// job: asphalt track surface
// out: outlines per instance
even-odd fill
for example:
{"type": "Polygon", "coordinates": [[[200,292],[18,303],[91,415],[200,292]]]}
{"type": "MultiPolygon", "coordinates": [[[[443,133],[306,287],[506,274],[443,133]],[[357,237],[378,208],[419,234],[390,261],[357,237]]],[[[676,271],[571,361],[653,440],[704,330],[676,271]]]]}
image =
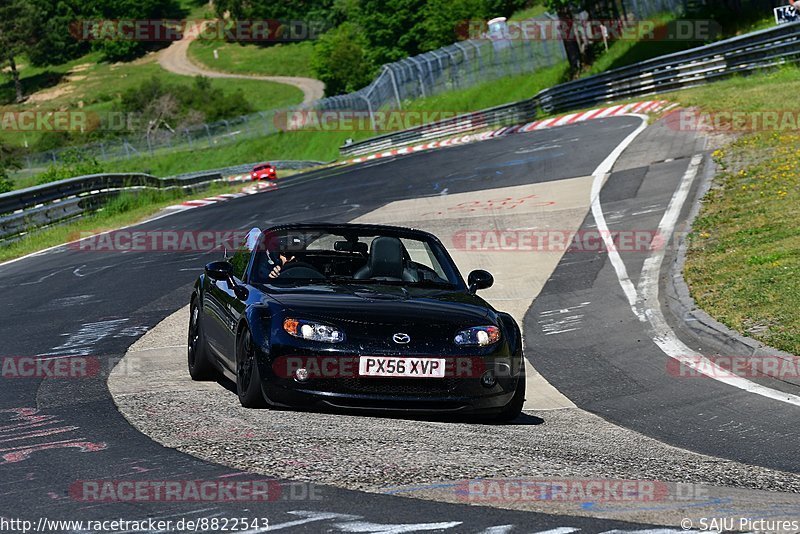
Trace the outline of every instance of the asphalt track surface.
{"type": "MultiPolygon", "coordinates": [[[[4,517],[82,519],[143,519],[149,517],[268,517],[272,526],[284,523],[286,531],[329,531],[400,532],[450,528],[457,532],[482,532],[495,527],[517,525],[515,532],[570,527],[590,532],[647,527],[628,523],[431,502],[324,487],[318,501],[251,503],[79,502],[69,496],[70,487],[79,480],[126,480],[144,477],[159,480],[196,480],[237,475],[235,471],[162,447],[132,428],[118,412],[106,388],[107,373],[137,338],[187,302],[191,285],[205,263],[220,254],[145,252],[114,253],[88,252],[62,248],[0,267],[0,304],[5,313],[0,326],[0,356],[95,355],[103,362],[101,373],[92,379],[4,379],[0,391],[1,510],[4,517]]],[[[527,354],[546,378],[581,407],[614,422],[687,449],[797,473],[800,459],[790,423],[797,420],[798,409],[706,380],[674,380],[664,375],[665,359],[627,307],[618,284],[602,254],[580,257],[567,253],[526,318],[527,354]],[[583,315],[580,329],[560,335],[541,335],[541,313],[589,301],[593,305],[583,315]]],[[[641,120],[623,116],[357,166],[285,179],[276,190],[172,215],[136,227],[142,230],[236,230],[292,221],[348,221],[394,200],[542,182],[589,175],[641,120]]],[[[630,170],[612,175],[601,197],[604,209],[624,213],[618,220],[637,228],[655,228],[696,146],[654,139],[652,150],[630,148],[630,170]],[[656,163],[653,153],[671,150],[688,152],[667,163],[656,163]],[[648,214],[634,215],[640,205],[658,206],[648,214]]]]}

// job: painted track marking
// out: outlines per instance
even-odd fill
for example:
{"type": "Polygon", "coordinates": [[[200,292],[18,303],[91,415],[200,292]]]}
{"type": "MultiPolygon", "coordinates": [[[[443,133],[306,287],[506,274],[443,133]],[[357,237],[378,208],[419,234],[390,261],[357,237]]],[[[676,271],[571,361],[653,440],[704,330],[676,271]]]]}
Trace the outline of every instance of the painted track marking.
{"type": "MultiPolygon", "coordinates": [[[[645,261],[641,275],[639,289],[635,286],[628,275],[626,267],[613,241],[600,204],[600,191],[607,175],[620,155],[647,126],[647,116],[629,114],[642,119],[642,124],[622,141],[597,168],[593,173],[592,196],[592,214],[608,251],[608,255],[622,289],[634,314],[643,322],[648,322],[652,328],[651,339],[665,355],[713,379],[731,386],[778,401],[800,406],[800,397],[764,386],[730,373],[683,343],[669,326],[661,311],[658,299],[658,279],[665,252],[664,246],[652,247],[650,255],[645,261]]],[[[702,155],[694,155],[659,224],[658,231],[662,243],[666,242],[671,236],[702,160],[702,155]]]]}

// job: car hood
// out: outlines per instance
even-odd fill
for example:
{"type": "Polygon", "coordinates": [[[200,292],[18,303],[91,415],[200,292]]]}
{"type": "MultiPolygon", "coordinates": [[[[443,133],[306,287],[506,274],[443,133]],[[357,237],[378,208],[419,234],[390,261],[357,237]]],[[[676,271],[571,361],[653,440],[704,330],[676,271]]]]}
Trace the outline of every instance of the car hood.
{"type": "Polygon", "coordinates": [[[403,286],[374,284],[364,285],[334,284],[286,288],[270,286],[269,296],[278,302],[287,312],[316,318],[375,325],[400,326],[425,324],[434,325],[444,325],[473,326],[487,324],[496,324],[496,317],[490,306],[481,298],[465,291],[419,288],[403,286]]]}

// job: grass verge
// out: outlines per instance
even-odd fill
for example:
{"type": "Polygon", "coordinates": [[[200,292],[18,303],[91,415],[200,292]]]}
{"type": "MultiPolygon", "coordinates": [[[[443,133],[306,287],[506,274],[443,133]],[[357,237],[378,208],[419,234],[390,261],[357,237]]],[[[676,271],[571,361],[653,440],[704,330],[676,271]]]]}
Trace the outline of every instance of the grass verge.
{"type": "MultiPolygon", "coordinates": [[[[28,94],[33,93],[32,99],[23,104],[10,104],[10,94],[14,91],[11,80],[0,84],[0,102],[5,101],[6,105],[0,105],[0,111],[15,111],[63,109],[101,112],[110,110],[126,90],[138,87],[145,81],[156,76],[166,83],[187,85],[193,83],[192,78],[168,72],[161,68],[153,54],[129,63],[119,63],[113,64],[101,62],[99,53],[92,53],[68,63],[44,69],[28,66],[21,68],[22,83],[28,94]]],[[[211,85],[229,93],[239,89],[243,90],[248,101],[258,110],[267,110],[299,104],[303,99],[303,92],[296,87],[278,83],[256,80],[238,80],[234,83],[224,79],[210,79],[211,85]]],[[[0,140],[15,146],[33,145],[42,132],[8,132],[0,129],[0,140]]]]}
{"type": "MultiPolygon", "coordinates": [[[[246,162],[267,161],[273,159],[305,159],[321,161],[330,161],[339,158],[339,148],[348,137],[358,140],[373,137],[377,133],[370,130],[319,131],[303,130],[247,139],[217,147],[206,147],[169,154],[156,154],[151,157],[140,157],[103,164],[110,172],[145,172],[162,176],[240,164],[246,162]]],[[[427,111],[468,112],[529,97],[542,89],[562,80],[566,74],[566,64],[539,71],[532,75],[513,76],[489,82],[472,87],[406,103],[403,108],[407,111],[427,111]]]]}
{"type": "Polygon", "coordinates": [[[187,200],[240,191],[243,184],[214,183],[202,192],[187,194],[179,190],[160,191],[156,190],[146,190],[137,195],[124,193],[109,202],[103,210],[65,225],[55,226],[31,233],[19,240],[0,247],[0,262],[9,260],[74,240],[82,233],[97,233],[122,227],[140,222],[152,216],[165,207],[187,200]]]}
{"type": "MultiPolygon", "coordinates": [[[[712,188],[703,200],[702,209],[690,235],[688,255],[684,275],[698,305],[725,325],[757,340],[793,354],[800,354],[800,313],[796,307],[800,297],[800,151],[800,135],[795,124],[786,129],[744,133],[713,155],[721,168],[712,188]]],[[[793,67],[742,78],[737,78],[678,93],[673,98],[685,105],[696,105],[709,112],[741,111],[754,113],[776,111],[792,111],[795,119],[797,106],[784,96],[800,89],[800,69],[793,67]]]]}
{"type": "Polygon", "coordinates": [[[313,43],[309,41],[294,43],[281,43],[268,45],[228,43],[219,41],[195,40],[189,45],[188,54],[191,60],[212,70],[237,74],[276,76],[287,76],[314,77],[310,64],[313,51],[313,43]],[[217,57],[213,57],[216,49],[217,57]]]}

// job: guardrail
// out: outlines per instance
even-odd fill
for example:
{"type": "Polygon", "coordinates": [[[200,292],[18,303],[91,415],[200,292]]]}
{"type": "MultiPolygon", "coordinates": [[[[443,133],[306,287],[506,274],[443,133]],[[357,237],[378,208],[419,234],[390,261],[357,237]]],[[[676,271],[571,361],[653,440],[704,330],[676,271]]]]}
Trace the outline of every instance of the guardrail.
{"type": "Polygon", "coordinates": [[[390,133],[340,147],[340,152],[344,155],[358,155],[404,145],[412,144],[449,135],[478,130],[489,127],[495,127],[514,124],[535,119],[537,103],[532,99],[506,104],[408,129],[390,133]]]}
{"type": "Polygon", "coordinates": [[[577,109],[599,103],[672,91],[704,84],[722,78],[800,60],[800,23],[792,23],[731,38],[707,45],[655,58],[574,81],[563,83],[539,92],[535,97],[544,112],[549,113],[577,109]]]}
{"type": "MultiPolygon", "coordinates": [[[[224,176],[247,173],[256,165],[264,162],[256,162],[207,171],[194,172],[164,178],[160,178],[144,173],[111,173],[82,176],[0,194],[0,242],[7,242],[33,229],[69,221],[96,210],[123,190],[135,190],[144,188],[167,189],[176,188],[189,189],[199,187],[209,183],[222,180],[224,176]]],[[[295,170],[323,165],[323,161],[271,160],[272,164],[278,169],[295,170]]]]}
{"type": "Polygon", "coordinates": [[[271,163],[277,170],[299,170],[322,165],[333,162],[324,162],[309,160],[264,160],[255,162],[242,164],[216,169],[212,172],[218,172],[225,176],[249,173],[255,166],[267,162],[271,163]]]}
{"type": "Polygon", "coordinates": [[[0,214],[24,210],[38,205],[93,192],[142,187],[161,189],[189,186],[223,179],[219,172],[213,172],[188,176],[161,178],[146,174],[135,173],[101,174],[89,175],[62,180],[15,191],[0,194],[0,214]]]}
{"type": "Polygon", "coordinates": [[[218,172],[207,172],[186,176],[160,178],[146,174],[100,174],[77,177],[32,187],[26,189],[0,194],[0,240],[8,240],[33,229],[63,222],[77,218],[100,207],[111,197],[123,190],[149,188],[162,189],[181,188],[185,189],[195,187],[222,180],[222,174],[218,172]]]}
{"type": "MultiPolygon", "coordinates": [[[[529,110],[530,116],[534,118],[537,107],[547,114],[573,110],[617,100],[663,93],[704,84],[722,78],[788,63],[800,61],[800,22],[783,25],[716,42],[711,44],[655,58],[581,79],[563,83],[541,91],[530,99],[506,105],[508,109],[516,108],[529,110]]],[[[342,155],[364,154],[416,142],[420,131],[427,131],[430,137],[436,135],[440,137],[449,134],[446,124],[470,124],[469,119],[505,106],[467,114],[424,126],[375,137],[340,148],[342,155]]],[[[475,121],[473,131],[491,125],[475,121]]],[[[519,122],[527,121],[529,117],[523,117],[519,122]]]]}

